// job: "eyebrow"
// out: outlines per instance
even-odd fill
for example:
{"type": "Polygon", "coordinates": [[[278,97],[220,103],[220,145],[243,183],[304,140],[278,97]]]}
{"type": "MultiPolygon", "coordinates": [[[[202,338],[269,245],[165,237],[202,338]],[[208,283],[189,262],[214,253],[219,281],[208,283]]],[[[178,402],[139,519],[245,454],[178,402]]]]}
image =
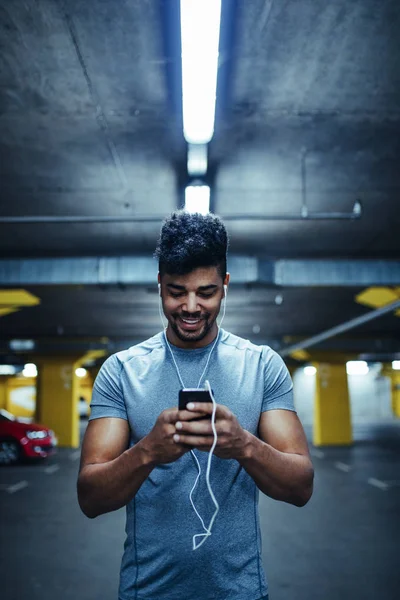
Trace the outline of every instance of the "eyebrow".
{"type": "MultiPolygon", "coordinates": [[[[200,286],[197,288],[199,291],[203,291],[212,290],[218,288],[218,285],[214,284],[208,284],[210,285],[200,286]]],[[[175,289],[181,291],[182,291],[186,290],[185,286],[180,285],[172,283],[168,283],[165,287],[175,289]]]]}

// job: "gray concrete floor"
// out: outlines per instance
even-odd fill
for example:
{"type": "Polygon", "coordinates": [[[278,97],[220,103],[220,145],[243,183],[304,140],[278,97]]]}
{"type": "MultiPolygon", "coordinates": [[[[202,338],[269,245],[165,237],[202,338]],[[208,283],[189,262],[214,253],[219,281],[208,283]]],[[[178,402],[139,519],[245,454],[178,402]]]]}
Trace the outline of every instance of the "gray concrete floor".
{"type": "MultiPolygon", "coordinates": [[[[315,492],[308,505],[300,509],[262,497],[259,505],[263,535],[263,556],[270,587],[270,600],[394,600],[399,598],[400,573],[399,562],[400,536],[400,422],[385,426],[361,427],[355,429],[356,442],[352,448],[325,448],[321,451],[311,446],[316,473],[315,492]]],[[[117,600],[118,574],[124,539],[124,509],[93,520],[86,519],[78,508],[75,490],[80,451],[60,449],[56,455],[43,463],[0,468],[0,597],[6,600],[117,600]]]]}

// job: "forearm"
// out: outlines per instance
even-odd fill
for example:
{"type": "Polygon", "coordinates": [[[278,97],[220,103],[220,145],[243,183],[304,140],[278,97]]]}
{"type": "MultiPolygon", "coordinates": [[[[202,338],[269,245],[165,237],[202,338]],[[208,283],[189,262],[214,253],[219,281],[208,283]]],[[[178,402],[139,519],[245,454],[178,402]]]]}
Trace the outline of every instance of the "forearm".
{"type": "Polygon", "coordinates": [[[311,461],[307,456],[281,452],[246,431],[244,456],[238,459],[240,463],[255,482],[258,488],[265,494],[277,500],[284,501],[297,506],[304,506],[312,496],[314,472],[311,461]]]}
{"type": "Polygon", "coordinates": [[[79,504],[84,514],[90,518],[94,518],[102,514],[116,510],[124,506],[133,498],[153,469],[155,464],[143,443],[140,442],[124,452],[114,460],[106,463],[87,464],[81,471],[78,478],[78,496],[79,504]]]}

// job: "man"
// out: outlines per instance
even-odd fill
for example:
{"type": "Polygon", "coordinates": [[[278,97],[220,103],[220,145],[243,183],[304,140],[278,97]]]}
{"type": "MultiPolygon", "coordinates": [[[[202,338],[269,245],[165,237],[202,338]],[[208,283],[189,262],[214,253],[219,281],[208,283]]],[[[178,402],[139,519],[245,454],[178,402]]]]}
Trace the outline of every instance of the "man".
{"type": "Polygon", "coordinates": [[[164,222],[156,253],[159,263],[159,287],[163,311],[168,323],[167,329],[144,342],[110,357],[103,365],[94,385],[91,417],[84,440],[78,486],[79,503],[84,513],[91,518],[127,506],[127,538],[121,567],[119,600],[258,600],[267,598],[268,590],[261,559],[261,545],[258,515],[258,489],[272,498],[300,506],[306,504],[312,494],[313,470],[303,429],[294,410],[291,378],[281,358],[267,346],[258,346],[218,328],[217,318],[230,279],[226,271],[227,233],[219,217],[178,211],[164,222]],[[204,387],[205,380],[209,381],[217,405],[215,419],[217,442],[211,465],[210,483],[220,508],[211,533],[208,528],[215,509],[205,482],[205,474],[209,452],[214,440],[211,421],[213,403],[188,405],[185,410],[178,410],[178,395],[181,388],[204,387]],[[192,539],[207,530],[212,534],[195,551],[192,545],[192,539]],[[192,492],[197,475],[196,457],[202,471],[197,488],[192,492]],[[203,529],[188,496],[192,499],[204,523],[203,529]]]}

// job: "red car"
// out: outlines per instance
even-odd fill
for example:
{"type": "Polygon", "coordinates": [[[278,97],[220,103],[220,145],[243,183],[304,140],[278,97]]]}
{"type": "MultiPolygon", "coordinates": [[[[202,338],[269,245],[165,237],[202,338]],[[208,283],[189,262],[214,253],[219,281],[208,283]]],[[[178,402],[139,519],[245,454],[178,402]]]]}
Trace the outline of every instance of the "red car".
{"type": "Polygon", "coordinates": [[[20,460],[32,458],[45,458],[54,453],[58,441],[53,431],[42,425],[38,424],[24,422],[2,408],[0,411],[0,464],[14,464],[20,460]]]}

